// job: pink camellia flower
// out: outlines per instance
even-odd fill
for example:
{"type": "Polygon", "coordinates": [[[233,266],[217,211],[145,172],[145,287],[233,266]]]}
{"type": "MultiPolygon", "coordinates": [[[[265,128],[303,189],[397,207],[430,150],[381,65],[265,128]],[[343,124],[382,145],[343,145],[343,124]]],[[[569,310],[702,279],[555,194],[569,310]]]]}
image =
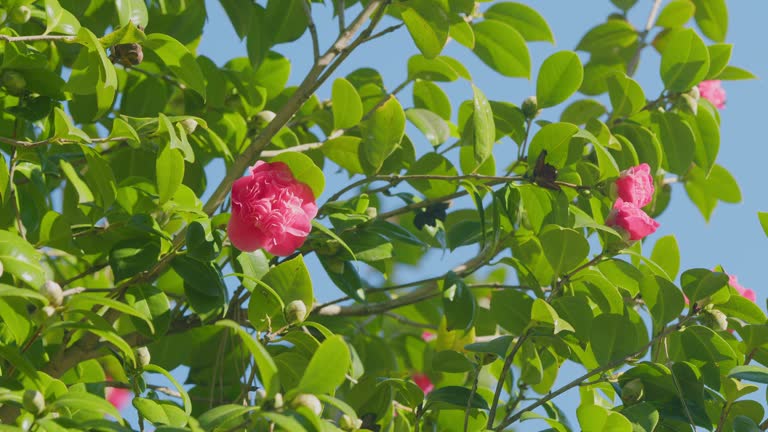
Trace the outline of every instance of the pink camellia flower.
{"type": "Polygon", "coordinates": [[[623,230],[629,235],[629,240],[639,240],[656,231],[660,224],[647,215],[644,211],[632,203],[624,201],[619,197],[614,204],[613,208],[606,222],[606,225],[623,230]]]}
{"type": "Polygon", "coordinates": [[[637,166],[632,167],[622,172],[616,182],[618,197],[625,202],[629,202],[640,208],[644,207],[652,201],[654,192],[654,186],[653,179],[650,173],[650,167],[647,163],[643,163],[637,166]]]}
{"type": "Polygon", "coordinates": [[[430,393],[435,387],[427,375],[422,373],[414,373],[412,376],[414,383],[426,394],[430,393]]]}
{"type": "Polygon", "coordinates": [[[435,339],[436,339],[437,336],[433,333],[428,331],[423,331],[421,335],[422,340],[426,342],[430,342],[435,339]]]}
{"type": "MultiPolygon", "coordinates": [[[[105,394],[106,400],[119,410],[123,408],[128,402],[131,396],[131,391],[127,389],[123,388],[113,387],[106,387],[105,394]]],[[[110,381],[113,379],[107,375],[107,380],[110,381]]]]}
{"type": "Polygon", "coordinates": [[[719,109],[725,108],[726,96],[725,90],[722,88],[720,80],[709,80],[707,81],[703,81],[698,84],[698,88],[701,96],[711,102],[716,107],[719,109]]]}
{"type": "Polygon", "coordinates": [[[730,274],[729,279],[729,285],[733,287],[740,295],[749,300],[756,303],[756,295],[755,291],[751,289],[745,288],[739,284],[736,276],[730,274]]]}
{"type": "Polygon", "coordinates": [[[229,239],[236,248],[249,252],[262,248],[275,256],[288,256],[300,247],[311,230],[311,221],[316,215],[318,210],[312,190],[305,184],[295,179],[290,169],[285,163],[279,162],[270,163],[259,161],[250,169],[250,175],[238,179],[232,186],[232,215],[228,225],[229,239]]]}

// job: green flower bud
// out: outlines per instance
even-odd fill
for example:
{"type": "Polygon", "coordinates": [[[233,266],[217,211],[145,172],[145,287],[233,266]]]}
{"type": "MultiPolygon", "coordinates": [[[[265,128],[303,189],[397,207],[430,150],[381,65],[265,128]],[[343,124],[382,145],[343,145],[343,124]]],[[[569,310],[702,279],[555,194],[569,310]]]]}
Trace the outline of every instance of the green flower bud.
{"type": "Polygon", "coordinates": [[[26,5],[21,5],[12,10],[10,16],[11,21],[16,24],[24,24],[30,20],[32,14],[32,10],[26,5]]]}
{"type": "Polygon", "coordinates": [[[346,414],[340,418],[339,423],[340,428],[347,431],[353,431],[361,428],[362,424],[362,420],[358,419],[354,419],[346,414]]]}
{"type": "Polygon", "coordinates": [[[377,214],[377,208],[373,207],[367,207],[365,211],[365,213],[370,219],[376,218],[377,214]]]}
{"type": "Polygon", "coordinates": [[[318,417],[322,412],[322,405],[319,399],[315,396],[311,394],[298,394],[293,400],[291,404],[292,407],[297,408],[301,406],[307,407],[310,411],[314,412],[318,417]]]}
{"type": "Polygon", "coordinates": [[[138,365],[143,367],[149,365],[151,362],[151,356],[149,350],[145,347],[136,348],[134,352],[137,360],[138,365]]]}
{"type": "Polygon", "coordinates": [[[283,408],[284,404],[284,400],[282,395],[281,393],[277,393],[274,398],[274,407],[275,409],[279,409],[283,408]]]}
{"type": "Polygon", "coordinates": [[[530,120],[538,116],[542,112],[538,107],[537,99],[536,96],[530,96],[524,100],[521,106],[521,109],[526,118],[530,120]]]}
{"type": "Polygon", "coordinates": [[[53,281],[48,280],[44,284],[40,289],[40,293],[48,299],[50,304],[55,307],[61,306],[63,302],[63,292],[59,284],[53,281]]]}
{"type": "Polygon", "coordinates": [[[45,408],[45,401],[44,397],[40,391],[29,389],[24,392],[22,402],[24,409],[34,414],[40,414],[45,408]]]}
{"type": "Polygon", "coordinates": [[[307,312],[307,308],[303,301],[299,300],[294,300],[287,305],[284,310],[284,314],[289,324],[294,324],[302,322],[306,318],[307,312]]]}
{"type": "Polygon", "coordinates": [[[8,93],[15,96],[19,96],[23,94],[26,88],[27,83],[23,75],[18,72],[10,70],[3,71],[2,80],[2,84],[6,89],[8,93]]]}
{"type": "Polygon", "coordinates": [[[260,130],[264,128],[275,118],[276,114],[271,111],[266,110],[258,113],[253,120],[254,120],[254,126],[260,130]]]}

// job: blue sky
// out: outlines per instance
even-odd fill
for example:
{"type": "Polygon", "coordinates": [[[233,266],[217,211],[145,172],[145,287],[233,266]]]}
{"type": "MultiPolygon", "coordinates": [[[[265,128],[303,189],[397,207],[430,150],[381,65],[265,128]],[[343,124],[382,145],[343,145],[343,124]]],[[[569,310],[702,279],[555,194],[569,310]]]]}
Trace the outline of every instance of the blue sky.
{"type": "MultiPolygon", "coordinates": [[[[737,275],[742,285],[756,290],[759,304],[764,307],[767,293],[762,272],[768,249],[768,242],[760,227],[756,214],[760,210],[768,211],[768,195],[763,177],[768,151],[761,127],[765,117],[763,101],[768,100],[768,87],[764,80],[724,82],[728,97],[727,107],[721,112],[722,125],[719,163],[728,169],[740,183],[743,199],[741,204],[719,204],[708,224],[688,199],[682,185],[673,185],[673,202],[660,218],[661,228],[649,239],[646,254],[655,239],[671,234],[675,235],[680,246],[682,258],[681,269],[700,267],[711,268],[720,263],[729,273],[737,275]]],[[[551,25],[557,44],[533,43],[529,45],[535,71],[546,57],[558,50],[572,50],[585,32],[617,9],[607,0],[549,0],[545,1],[524,1],[538,10],[551,25]]],[[[735,45],[731,64],[746,68],[762,78],[768,77],[768,59],[766,55],[768,3],[763,0],[740,0],[729,2],[730,24],[727,41],[735,45]]],[[[340,77],[360,67],[372,67],[380,71],[388,88],[392,89],[405,79],[407,59],[417,52],[404,28],[359,48],[334,75],[340,77]]],[[[474,81],[491,99],[519,103],[526,97],[535,93],[535,73],[532,80],[505,78],[487,67],[465,48],[453,42],[443,52],[462,61],[472,73],[474,81]]],[[[236,37],[218,1],[207,0],[209,21],[198,51],[222,65],[231,58],[245,55],[245,45],[236,37]]],[[[448,255],[432,254],[422,269],[408,269],[397,276],[401,280],[410,280],[445,273],[453,264],[465,261],[474,249],[462,249],[448,255]]],[[[292,61],[291,85],[297,85],[311,65],[311,43],[306,35],[295,43],[279,46],[275,49],[292,61]]],[[[646,49],[636,76],[650,98],[660,94],[659,57],[653,49],[646,49]]],[[[327,47],[336,35],[336,23],[332,21],[330,9],[314,4],[322,47],[327,47]]],[[[328,281],[322,269],[310,258],[317,297],[323,301],[342,295],[328,281]]],[[[443,85],[452,101],[454,113],[461,101],[471,98],[471,87],[464,81],[443,85]]],[[[628,16],[638,28],[645,24],[652,0],[641,0],[628,16]]],[[[327,182],[325,198],[349,181],[326,168],[327,182]]],[[[209,183],[214,186],[222,174],[221,165],[211,165],[209,183]]],[[[497,155],[512,154],[517,150],[507,141],[494,149],[497,155]]],[[[559,119],[561,107],[544,110],[542,118],[552,120],[559,119]]],[[[318,91],[321,99],[329,98],[332,79],[318,91]]],[[[426,147],[417,131],[409,129],[422,153],[426,147]]],[[[400,97],[406,107],[412,102],[408,88],[400,97]]],[[[561,372],[562,376],[575,371],[570,368],[561,372]]],[[[383,22],[382,28],[393,23],[383,22]]]]}

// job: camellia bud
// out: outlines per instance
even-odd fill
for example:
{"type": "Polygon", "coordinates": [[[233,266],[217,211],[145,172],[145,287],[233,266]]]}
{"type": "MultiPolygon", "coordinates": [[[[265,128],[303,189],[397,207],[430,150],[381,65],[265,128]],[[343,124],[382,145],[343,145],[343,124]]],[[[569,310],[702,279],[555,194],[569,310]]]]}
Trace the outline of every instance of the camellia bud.
{"type": "Polygon", "coordinates": [[[302,322],[306,318],[307,312],[307,308],[303,301],[299,300],[294,300],[287,305],[284,310],[285,317],[289,324],[294,324],[302,322]]]}
{"type": "Polygon", "coordinates": [[[53,281],[48,280],[41,288],[40,293],[48,299],[51,305],[55,307],[60,306],[63,302],[63,292],[59,284],[53,281]]]}
{"type": "Polygon", "coordinates": [[[526,118],[530,120],[538,116],[542,112],[538,107],[537,99],[536,96],[530,96],[524,100],[522,104],[521,109],[526,118]]]}
{"type": "Polygon", "coordinates": [[[0,276],[1,278],[4,272],[4,268],[1,260],[0,263],[0,276]]]}
{"type": "Polygon", "coordinates": [[[265,390],[261,388],[260,388],[256,390],[255,391],[254,399],[255,405],[260,405],[265,402],[267,398],[267,394],[265,390]]]}
{"type": "Polygon", "coordinates": [[[188,119],[185,119],[180,122],[183,128],[187,134],[193,134],[196,129],[198,125],[197,121],[191,118],[186,118],[188,119]]]}
{"type": "Polygon", "coordinates": [[[728,329],[728,323],[726,315],[722,312],[716,309],[712,309],[710,310],[705,310],[706,314],[704,318],[706,324],[711,328],[717,330],[724,331],[728,329]]]}
{"type": "Polygon", "coordinates": [[[6,89],[8,93],[15,96],[19,96],[23,94],[25,90],[27,84],[25,79],[22,74],[18,72],[10,70],[3,71],[2,80],[2,84],[6,89]]]}
{"type": "Polygon", "coordinates": [[[623,402],[627,405],[631,405],[638,402],[643,399],[644,393],[644,386],[642,381],[638,378],[636,378],[627,382],[622,388],[621,398],[623,402]]]}
{"type": "Polygon", "coordinates": [[[26,5],[21,5],[12,10],[10,16],[12,22],[16,24],[24,24],[30,20],[32,14],[32,10],[26,5]]]}
{"type": "Polygon", "coordinates": [[[54,307],[50,306],[44,306],[42,309],[43,314],[48,318],[52,317],[56,312],[56,310],[54,307]]]}
{"type": "Polygon", "coordinates": [[[40,414],[45,408],[45,401],[44,397],[40,391],[29,389],[24,392],[22,402],[24,409],[34,414],[40,414]]]}
{"type": "Polygon", "coordinates": [[[281,393],[277,393],[274,398],[274,408],[276,409],[280,409],[284,406],[284,402],[283,397],[281,393]]]}
{"type": "Polygon", "coordinates": [[[259,129],[263,129],[275,118],[276,114],[271,111],[266,110],[260,112],[255,116],[254,121],[254,126],[259,129]]]}
{"type": "Polygon", "coordinates": [[[700,90],[698,86],[694,86],[686,93],[689,95],[695,100],[697,101],[700,99],[701,95],[700,90]]]}
{"type": "Polygon", "coordinates": [[[371,219],[376,218],[377,214],[378,214],[377,209],[376,207],[367,207],[365,211],[366,215],[371,219]]]}
{"type": "Polygon", "coordinates": [[[151,361],[151,356],[149,350],[145,347],[136,348],[134,352],[137,360],[138,364],[143,367],[149,365],[151,361]]]}
{"type": "Polygon", "coordinates": [[[322,405],[319,399],[315,396],[311,394],[298,394],[293,400],[291,404],[295,409],[301,406],[307,407],[311,411],[319,416],[322,411],[322,405]]]}
{"type": "Polygon", "coordinates": [[[358,419],[354,419],[346,414],[341,417],[339,421],[339,425],[341,429],[349,431],[353,431],[361,428],[362,424],[362,420],[358,419]]]}

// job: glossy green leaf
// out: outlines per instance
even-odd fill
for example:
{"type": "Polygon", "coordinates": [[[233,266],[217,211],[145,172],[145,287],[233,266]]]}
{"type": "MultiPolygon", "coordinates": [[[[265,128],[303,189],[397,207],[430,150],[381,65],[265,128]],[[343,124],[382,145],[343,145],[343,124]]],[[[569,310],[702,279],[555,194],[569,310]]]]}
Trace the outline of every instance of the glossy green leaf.
{"type": "Polygon", "coordinates": [[[157,56],[174,75],[183,83],[205,99],[206,95],[206,88],[205,79],[200,68],[194,57],[185,46],[175,39],[167,35],[156,33],[148,35],[143,45],[144,48],[153,51],[157,56]]]}
{"type": "Polygon", "coordinates": [[[578,126],[567,123],[550,123],[541,128],[531,140],[528,152],[528,160],[534,161],[538,159],[540,153],[545,150],[547,151],[547,157],[546,162],[557,168],[562,168],[565,164],[568,157],[571,139],[578,131],[578,126]]]}
{"type": "Polygon", "coordinates": [[[667,89],[671,91],[680,92],[686,91],[706,77],[710,67],[709,53],[707,47],[698,35],[692,29],[684,29],[676,31],[668,37],[661,59],[661,77],[667,89]]]}
{"type": "Polygon", "coordinates": [[[76,17],[72,13],[61,7],[61,6],[58,0],[45,0],[46,22],[46,29],[44,34],[53,33],[71,35],[76,35],[80,29],[80,24],[76,17]]]}
{"type": "Polygon", "coordinates": [[[737,67],[728,65],[715,79],[722,80],[748,80],[757,79],[757,77],[752,73],[744,69],[737,67]]]}
{"type": "Polygon", "coordinates": [[[455,351],[446,350],[435,353],[432,359],[432,370],[436,371],[452,373],[457,373],[466,372],[472,369],[473,365],[465,356],[455,351]]]}
{"type": "Polygon", "coordinates": [[[705,78],[709,80],[714,79],[720,75],[726,69],[731,58],[733,48],[732,44],[719,43],[708,46],[710,62],[709,70],[705,78]]]}
{"type": "Polygon", "coordinates": [[[181,184],[184,177],[185,167],[184,159],[181,152],[173,148],[169,145],[165,145],[159,153],[156,162],[156,170],[157,186],[159,198],[161,204],[170,200],[178,189],[181,184]]]}
{"type": "Polygon", "coordinates": [[[413,102],[415,107],[428,110],[438,115],[445,120],[450,120],[451,116],[451,103],[444,91],[437,85],[430,81],[420,80],[416,80],[413,85],[413,102]]]}
{"type": "Polygon", "coordinates": [[[408,174],[413,176],[420,175],[426,175],[447,177],[445,179],[418,179],[412,178],[407,180],[409,184],[429,198],[435,198],[453,193],[457,190],[458,186],[457,182],[445,180],[451,176],[456,176],[458,172],[451,162],[443,156],[435,152],[429,152],[416,161],[409,169],[408,174]]]}
{"type": "Polygon", "coordinates": [[[653,115],[654,126],[657,130],[657,135],[660,140],[666,157],[664,161],[664,168],[673,173],[680,175],[687,173],[694,158],[695,152],[695,138],[691,127],[678,114],[672,113],[659,113],[653,115]]]}
{"type": "Polygon", "coordinates": [[[758,212],[757,215],[758,215],[758,219],[763,230],[767,237],[768,235],[768,212],[758,212]]]}
{"type": "Polygon", "coordinates": [[[590,248],[587,239],[581,234],[574,230],[553,225],[549,225],[542,229],[539,236],[544,253],[556,274],[563,274],[575,268],[588,256],[590,248]]]}
{"type": "Polygon", "coordinates": [[[146,28],[148,24],[148,12],[146,7],[146,3],[142,0],[115,0],[115,6],[117,10],[119,23],[121,27],[127,26],[129,22],[133,22],[134,25],[146,28]]]}
{"type": "Polygon", "coordinates": [[[646,104],[646,99],[643,90],[637,82],[624,74],[615,74],[608,77],[606,81],[613,111],[612,117],[628,117],[642,110],[646,104]]]}
{"type": "Polygon", "coordinates": [[[485,18],[504,22],[516,29],[525,40],[530,41],[547,41],[554,44],[555,40],[553,34],[546,21],[537,11],[526,5],[520,3],[510,2],[499,2],[491,5],[484,13],[485,18]]]}
{"type": "Polygon", "coordinates": [[[474,52],[485,64],[504,76],[529,78],[531,66],[530,55],[524,39],[517,30],[504,22],[488,19],[473,25],[476,41],[474,52]]]}
{"type": "Polygon", "coordinates": [[[630,46],[637,41],[638,37],[637,33],[630,23],[626,21],[613,19],[597,26],[588,31],[578,44],[575,49],[592,53],[597,53],[618,48],[625,48],[630,46]]]}
{"type": "Polygon", "coordinates": [[[216,325],[230,328],[234,330],[241,339],[254,358],[255,363],[258,370],[259,379],[264,387],[268,397],[274,396],[280,389],[280,382],[277,368],[271,356],[263,346],[236,323],[229,320],[224,320],[216,323],[216,325]]]}
{"type": "Polygon", "coordinates": [[[9,231],[2,230],[0,233],[0,263],[2,263],[4,271],[9,273],[32,288],[36,290],[40,288],[46,280],[45,275],[40,263],[42,256],[36,249],[25,240],[19,236],[9,231]]]}
{"type": "Polygon", "coordinates": [[[725,0],[693,0],[695,7],[695,20],[704,35],[716,42],[724,42],[728,28],[728,12],[725,0]]]}
{"type": "Polygon", "coordinates": [[[476,165],[482,164],[492,153],[493,147],[495,140],[495,127],[492,109],[487,99],[480,89],[473,85],[473,112],[472,116],[473,138],[473,146],[476,165]]]}
{"type": "Polygon", "coordinates": [[[537,103],[540,108],[547,108],[558,104],[564,101],[580,88],[583,78],[583,69],[579,56],[570,51],[560,51],[547,58],[542,64],[538,74],[536,87],[537,103]]]}
{"type": "Polygon", "coordinates": [[[635,330],[631,322],[628,317],[616,314],[602,314],[597,316],[594,320],[590,337],[590,345],[597,361],[602,365],[608,364],[634,354],[640,347],[637,340],[634,336],[635,330]]]}
{"type": "Polygon", "coordinates": [[[470,395],[470,389],[464,387],[454,386],[446,386],[434,390],[427,395],[426,400],[426,410],[432,407],[446,409],[465,409],[468,404],[471,407],[485,410],[489,409],[488,404],[482,396],[477,393],[470,395]]]}
{"type": "Polygon", "coordinates": [[[301,3],[306,0],[268,0],[265,15],[266,34],[272,39],[270,45],[291,42],[299,38],[306,31],[308,23],[304,7],[301,3]]]}
{"type": "Polygon", "coordinates": [[[413,40],[420,51],[426,58],[434,58],[439,55],[448,38],[449,28],[449,20],[446,11],[441,7],[428,0],[415,0],[407,3],[407,5],[401,13],[402,19],[406,26],[413,40]]]}
{"type": "Polygon", "coordinates": [[[444,286],[442,294],[443,307],[447,323],[447,330],[451,331],[455,329],[467,331],[471,328],[474,322],[477,307],[475,298],[470,289],[463,280],[451,272],[444,280],[444,286]]]}
{"type": "Polygon", "coordinates": [[[334,81],[332,92],[332,107],[334,122],[334,128],[339,129],[346,129],[357,125],[362,118],[363,112],[363,106],[358,92],[350,82],[343,78],[339,78],[334,81]]]}
{"type": "Polygon", "coordinates": [[[714,272],[704,269],[691,269],[684,272],[680,278],[683,290],[691,303],[710,298],[712,302],[719,303],[726,302],[729,296],[727,289],[728,283],[728,275],[718,272],[714,272]]]}
{"type": "Polygon", "coordinates": [[[391,97],[371,114],[371,116],[361,125],[363,141],[362,140],[363,152],[366,162],[372,166],[374,171],[378,171],[381,167],[387,157],[392,154],[400,143],[404,134],[406,117],[401,105],[395,97],[391,97]]]}
{"type": "Polygon", "coordinates": [[[419,129],[433,146],[438,146],[445,142],[450,137],[450,129],[447,123],[441,117],[429,110],[418,108],[412,108],[405,111],[407,119],[419,129]]]}
{"type": "Polygon", "coordinates": [[[651,259],[664,269],[667,274],[674,280],[675,279],[680,267],[680,253],[676,238],[674,235],[668,235],[658,239],[654,245],[651,255],[651,259]]]}
{"type": "Polygon", "coordinates": [[[694,15],[696,8],[694,4],[691,0],[672,0],[663,7],[656,21],[657,26],[669,28],[679,28],[684,26],[694,15]]]}
{"type": "Polygon", "coordinates": [[[640,292],[645,302],[648,307],[652,318],[656,327],[659,328],[678,318],[684,307],[684,299],[680,289],[670,282],[662,277],[656,276],[645,275],[640,282],[640,292]]]}
{"type": "Polygon", "coordinates": [[[319,198],[323,191],[325,186],[325,178],[322,171],[311,158],[299,152],[285,152],[271,159],[272,162],[283,162],[289,167],[295,179],[309,186],[316,198],[319,198]]]}
{"type": "Polygon", "coordinates": [[[331,393],[345,381],[345,377],[351,361],[349,349],[341,336],[332,336],[324,341],[317,349],[311,359],[295,391],[299,393],[331,393]]]}

